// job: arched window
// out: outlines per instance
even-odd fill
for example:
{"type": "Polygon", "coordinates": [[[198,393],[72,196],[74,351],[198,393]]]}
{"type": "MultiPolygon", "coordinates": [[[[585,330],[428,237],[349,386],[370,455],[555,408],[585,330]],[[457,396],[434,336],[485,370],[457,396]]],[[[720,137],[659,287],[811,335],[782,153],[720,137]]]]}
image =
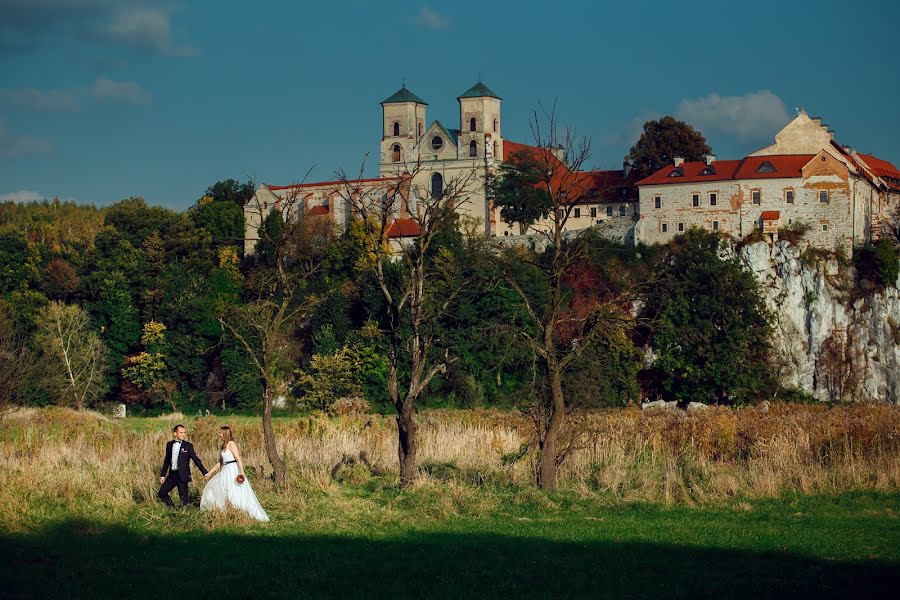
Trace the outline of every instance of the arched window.
{"type": "Polygon", "coordinates": [[[471,133],[472,132],[476,131],[476,120],[473,116],[470,120],[469,125],[471,133]]]}
{"type": "Polygon", "coordinates": [[[432,197],[437,198],[443,195],[443,176],[439,173],[434,173],[431,178],[431,191],[432,197]]]}
{"type": "Polygon", "coordinates": [[[477,144],[474,140],[470,142],[469,147],[469,156],[472,157],[476,157],[477,155],[477,144]]]}
{"type": "Polygon", "coordinates": [[[400,162],[401,158],[401,148],[399,144],[395,144],[392,149],[392,162],[400,162]]]}
{"type": "Polygon", "coordinates": [[[399,136],[400,134],[400,126],[399,122],[394,122],[393,127],[393,136],[399,136]]]}
{"type": "Polygon", "coordinates": [[[496,132],[498,131],[498,121],[499,120],[495,119],[493,121],[493,131],[496,132]]]}

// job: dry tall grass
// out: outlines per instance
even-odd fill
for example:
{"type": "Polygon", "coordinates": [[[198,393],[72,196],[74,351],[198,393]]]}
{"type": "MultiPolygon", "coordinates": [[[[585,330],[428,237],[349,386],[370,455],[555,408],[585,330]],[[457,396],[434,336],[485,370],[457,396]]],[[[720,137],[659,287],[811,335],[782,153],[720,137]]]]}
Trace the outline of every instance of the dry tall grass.
{"type": "MultiPolygon", "coordinates": [[[[560,480],[564,487],[614,500],[701,503],[734,496],[765,497],[792,491],[810,493],[864,488],[893,489],[900,487],[900,408],[866,405],[832,407],[781,405],[764,414],[752,409],[736,410],[714,408],[698,413],[646,414],[634,409],[602,411],[589,415],[582,424],[585,434],[561,467],[560,480]]],[[[54,507],[111,517],[138,504],[155,501],[163,449],[175,422],[187,421],[190,438],[208,466],[216,457],[215,432],[222,422],[212,417],[189,419],[180,414],[128,423],[116,422],[96,413],[46,409],[21,411],[0,421],[0,526],[28,526],[22,520],[41,519],[34,506],[54,507]]],[[[277,491],[271,482],[258,420],[233,421],[252,483],[268,507],[302,508],[305,494],[312,490],[329,491],[344,481],[363,481],[376,475],[391,482],[397,477],[396,424],[390,417],[330,418],[317,416],[276,421],[277,437],[288,462],[289,478],[285,488],[277,491]],[[361,451],[370,467],[358,462],[361,451]]],[[[531,428],[520,415],[487,411],[436,411],[422,414],[420,459],[424,482],[472,500],[476,484],[531,487],[533,450],[524,451],[531,428]]],[[[197,495],[203,480],[192,488],[197,495]]]]}

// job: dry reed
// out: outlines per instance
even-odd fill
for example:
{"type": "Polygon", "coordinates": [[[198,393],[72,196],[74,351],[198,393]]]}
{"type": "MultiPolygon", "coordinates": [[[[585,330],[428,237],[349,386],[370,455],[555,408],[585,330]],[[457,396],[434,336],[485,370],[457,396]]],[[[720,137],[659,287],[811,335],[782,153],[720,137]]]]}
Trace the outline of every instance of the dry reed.
{"type": "MultiPolygon", "coordinates": [[[[816,493],[868,488],[887,490],[900,488],[900,408],[877,405],[836,406],[780,405],[767,412],[713,408],[697,413],[670,412],[647,414],[635,409],[600,411],[583,418],[577,445],[560,468],[563,487],[617,501],[652,501],[701,503],[734,496],[745,498],[775,496],[788,492],[816,493]]],[[[71,517],[112,518],[137,506],[154,506],[163,446],[171,436],[171,425],[185,420],[197,451],[209,466],[217,455],[215,432],[222,422],[214,417],[188,418],[178,413],[143,422],[137,428],[94,413],[56,409],[22,410],[0,421],[0,524],[7,528],[28,527],[30,519],[41,519],[34,506],[63,507],[71,517]]],[[[392,487],[397,479],[396,424],[392,418],[379,416],[329,418],[320,415],[276,420],[277,437],[288,463],[289,478],[285,488],[275,490],[265,456],[259,422],[243,419],[235,427],[249,477],[269,510],[305,510],[308,501],[338,501],[340,481],[358,484],[377,479],[392,487]],[[336,465],[349,464],[341,477],[336,477],[336,465]]],[[[415,492],[429,500],[437,517],[467,506],[489,506],[492,495],[479,493],[478,485],[518,487],[530,498],[534,449],[522,450],[530,442],[530,424],[519,414],[488,411],[434,411],[422,414],[419,456],[423,477],[415,492]]],[[[355,510],[361,519],[368,513],[384,520],[403,507],[367,507],[360,497],[355,510]]],[[[193,484],[191,494],[196,498],[201,485],[193,484]]],[[[156,513],[148,508],[145,517],[151,520],[156,513]]]]}

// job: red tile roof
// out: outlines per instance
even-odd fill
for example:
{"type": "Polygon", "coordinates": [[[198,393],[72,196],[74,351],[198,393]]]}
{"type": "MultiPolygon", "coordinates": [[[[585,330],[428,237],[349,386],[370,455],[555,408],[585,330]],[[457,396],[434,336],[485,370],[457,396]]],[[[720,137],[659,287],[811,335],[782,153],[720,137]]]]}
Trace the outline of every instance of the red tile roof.
{"type": "Polygon", "coordinates": [[[265,185],[272,191],[312,187],[329,186],[337,186],[346,183],[358,183],[387,182],[396,180],[400,177],[386,177],[384,178],[375,178],[348,180],[346,181],[340,180],[321,182],[302,183],[283,186],[265,185]]]}
{"type": "Polygon", "coordinates": [[[802,169],[815,155],[772,155],[770,156],[746,157],[740,160],[718,160],[713,162],[711,166],[715,173],[702,175],[707,166],[705,161],[684,162],[678,169],[672,165],[667,165],[655,173],[637,182],[637,186],[671,184],[743,179],[796,178],[801,176],[802,169]],[[775,170],[770,172],[757,172],[764,162],[769,162],[775,170]],[[671,176],[676,171],[680,172],[681,176],[671,176]]]}
{"type": "Polygon", "coordinates": [[[419,224],[414,219],[406,218],[398,218],[388,227],[387,234],[389,238],[412,237],[418,236],[420,232],[419,224]]]}
{"type": "Polygon", "coordinates": [[[763,211],[760,218],[764,221],[773,220],[778,220],[780,217],[780,211],[763,211]]]}
{"type": "Polygon", "coordinates": [[[564,188],[575,203],[583,203],[622,200],[636,200],[638,195],[635,185],[637,178],[632,175],[626,177],[623,170],[607,170],[585,171],[575,174],[548,149],[540,147],[504,140],[503,145],[503,162],[514,162],[516,157],[525,154],[544,162],[553,169],[550,185],[557,189],[564,188]],[[624,188],[625,194],[621,194],[624,188]]]}
{"type": "Polygon", "coordinates": [[[329,213],[329,207],[325,205],[318,205],[320,206],[315,206],[306,211],[306,216],[326,215],[330,214],[329,213]]]}
{"type": "Polygon", "coordinates": [[[889,162],[871,155],[861,154],[860,152],[859,156],[874,174],[880,177],[885,177],[895,179],[900,179],[900,170],[896,166],[889,162]]]}

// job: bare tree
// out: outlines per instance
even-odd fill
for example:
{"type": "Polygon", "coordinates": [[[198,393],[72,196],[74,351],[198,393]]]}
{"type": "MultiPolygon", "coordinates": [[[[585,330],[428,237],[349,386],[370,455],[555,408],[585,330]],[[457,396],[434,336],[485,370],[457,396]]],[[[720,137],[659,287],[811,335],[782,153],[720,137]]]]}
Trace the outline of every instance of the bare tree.
{"type": "Polygon", "coordinates": [[[455,359],[437,348],[440,342],[436,325],[465,286],[465,278],[448,262],[431,256],[436,235],[441,231],[455,226],[455,210],[466,202],[466,195],[476,182],[476,170],[470,170],[455,178],[444,180],[441,173],[440,185],[422,186],[415,183],[424,172],[421,163],[407,165],[393,177],[374,185],[361,183],[364,164],[358,179],[351,181],[344,172],[337,172],[342,184],[340,194],[362,226],[369,255],[366,265],[382,294],[386,307],[386,334],[388,341],[388,393],[397,412],[400,485],[406,487],[416,478],[418,441],[414,414],[417,402],[423,391],[438,374],[443,374],[455,359]],[[402,261],[402,268],[392,276],[389,267],[394,259],[402,261]],[[401,381],[400,372],[408,373],[408,380],[401,381]]]}
{"type": "Polygon", "coordinates": [[[294,334],[303,321],[310,316],[321,299],[308,291],[308,285],[317,275],[321,267],[324,248],[332,230],[329,223],[319,218],[306,216],[306,209],[298,187],[294,187],[272,207],[256,195],[252,208],[259,220],[255,264],[247,276],[246,285],[252,293],[252,299],[239,307],[229,307],[218,317],[224,333],[233,336],[243,347],[257,373],[262,390],[262,422],[266,452],[277,483],[283,483],[286,476],[286,465],[277,447],[272,418],[275,391],[290,371],[290,357],[294,334]]]}
{"type": "Polygon", "coordinates": [[[53,357],[57,372],[53,375],[59,379],[59,386],[63,400],[74,405],[77,409],[82,410],[91,401],[101,396],[105,390],[104,377],[106,370],[106,352],[102,342],[90,326],[89,317],[81,307],[60,302],[53,302],[44,309],[39,326],[38,339],[46,355],[53,357]]]}
{"type": "Polygon", "coordinates": [[[505,252],[503,264],[506,283],[519,296],[527,316],[526,321],[513,326],[532,352],[535,360],[535,402],[531,412],[536,431],[539,452],[536,468],[536,484],[543,489],[556,489],[558,468],[577,442],[577,432],[565,430],[567,410],[563,384],[564,375],[587,349],[602,337],[619,335],[632,325],[630,298],[612,286],[600,291],[586,303],[575,306],[567,296],[567,280],[578,276],[578,267],[587,257],[589,230],[566,231],[569,218],[578,206],[601,195],[603,182],[584,169],[590,156],[590,140],[576,136],[572,130],[558,128],[555,105],[549,110],[534,111],[531,124],[535,145],[532,158],[539,164],[540,181],[528,185],[538,185],[550,198],[549,218],[531,228],[542,241],[545,249],[539,252],[516,249],[505,252]],[[516,262],[537,270],[546,285],[539,294],[525,289],[518,280],[516,262]]]}

